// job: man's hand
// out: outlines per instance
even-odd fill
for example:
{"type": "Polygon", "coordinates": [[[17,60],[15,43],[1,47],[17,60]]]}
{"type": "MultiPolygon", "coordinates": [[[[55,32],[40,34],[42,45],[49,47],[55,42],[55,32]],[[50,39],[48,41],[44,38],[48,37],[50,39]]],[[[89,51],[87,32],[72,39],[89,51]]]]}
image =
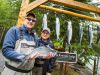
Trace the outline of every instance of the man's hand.
{"type": "Polygon", "coordinates": [[[47,72],[46,75],[50,75],[52,74],[47,72]]]}
{"type": "Polygon", "coordinates": [[[32,53],[29,57],[30,60],[35,60],[35,57],[36,59],[39,55],[39,53],[37,52],[32,53]]]}
{"type": "Polygon", "coordinates": [[[52,52],[50,52],[45,58],[45,59],[49,59],[55,57],[56,54],[52,52]]]}

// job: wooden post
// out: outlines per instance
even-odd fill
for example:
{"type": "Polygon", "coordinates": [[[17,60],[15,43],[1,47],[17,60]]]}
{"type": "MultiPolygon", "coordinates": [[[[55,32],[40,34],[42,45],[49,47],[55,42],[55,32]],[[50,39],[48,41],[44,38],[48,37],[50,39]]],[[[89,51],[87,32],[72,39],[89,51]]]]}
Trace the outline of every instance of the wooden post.
{"type": "Polygon", "coordinates": [[[19,14],[18,19],[17,26],[20,27],[22,25],[27,12],[27,7],[29,3],[29,0],[22,0],[22,2],[19,14]]]}
{"type": "Polygon", "coordinates": [[[93,75],[96,75],[96,56],[94,59],[94,64],[93,71],[93,75]]]}
{"type": "Polygon", "coordinates": [[[68,71],[69,65],[68,63],[65,63],[65,74],[63,75],[68,75],[68,71]]]}

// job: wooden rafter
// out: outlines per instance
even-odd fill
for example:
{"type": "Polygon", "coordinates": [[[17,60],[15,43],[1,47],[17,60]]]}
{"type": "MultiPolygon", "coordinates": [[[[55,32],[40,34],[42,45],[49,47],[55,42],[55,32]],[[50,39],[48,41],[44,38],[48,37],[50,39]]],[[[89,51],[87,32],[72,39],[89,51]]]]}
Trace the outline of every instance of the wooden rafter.
{"type": "Polygon", "coordinates": [[[54,11],[61,13],[62,13],[74,16],[82,18],[93,21],[100,22],[100,20],[92,17],[80,14],[75,13],[70,11],[58,9],[59,8],[55,8],[44,5],[41,5],[38,7],[42,8],[54,11]]]}
{"type": "Polygon", "coordinates": [[[87,4],[75,1],[65,0],[49,0],[49,1],[57,3],[62,4],[66,6],[68,6],[72,8],[75,8],[81,10],[92,11],[90,12],[100,13],[100,8],[98,8],[94,6],[87,4]]]}
{"type": "Polygon", "coordinates": [[[29,4],[27,8],[27,12],[31,10],[44,3],[48,1],[49,0],[37,0],[29,4]]]}

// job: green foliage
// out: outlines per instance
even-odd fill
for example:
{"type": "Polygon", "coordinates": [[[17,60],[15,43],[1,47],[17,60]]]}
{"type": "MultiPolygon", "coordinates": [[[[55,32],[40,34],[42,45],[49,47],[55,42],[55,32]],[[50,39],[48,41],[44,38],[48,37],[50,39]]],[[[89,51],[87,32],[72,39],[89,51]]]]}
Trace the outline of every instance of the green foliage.
{"type": "Polygon", "coordinates": [[[76,51],[78,56],[78,64],[83,65],[85,65],[85,63],[89,62],[89,56],[92,57],[90,56],[95,56],[96,54],[96,53],[94,49],[95,48],[89,48],[87,44],[82,45],[78,44],[80,45],[76,44],[73,44],[72,46],[72,50],[76,51]]]}
{"type": "Polygon", "coordinates": [[[20,0],[15,0],[17,1],[13,0],[0,0],[0,16],[1,14],[0,19],[0,25],[4,26],[4,27],[8,28],[16,24],[16,23],[18,16],[20,4],[21,3],[20,0]]]}
{"type": "Polygon", "coordinates": [[[63,48],[63,41],[61,40],[58,41],[56,40],[53,41],[55,47],[58,48],[63,48]]]}
{"type": "Polygon", "coordinates": [[[100,56],[100,43],[96,44],[93,44],[93,48],[95,52],[95,56],[100,56]]]}

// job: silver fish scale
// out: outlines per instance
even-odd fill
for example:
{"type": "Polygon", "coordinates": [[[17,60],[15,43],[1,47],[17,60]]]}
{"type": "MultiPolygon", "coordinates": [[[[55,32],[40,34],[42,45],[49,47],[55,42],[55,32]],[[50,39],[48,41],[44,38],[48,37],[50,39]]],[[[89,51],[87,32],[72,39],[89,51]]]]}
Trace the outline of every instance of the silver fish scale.
{"type": "Polygon", "coordinates": [[[39,56],[47,56],[50,52],[57,53],[57,51],[55,51],[55,50],[48,47],[42,46],[41,47],[35,48],[32,52],[32,53],[37,52],[39,52],[39,56]]]}

